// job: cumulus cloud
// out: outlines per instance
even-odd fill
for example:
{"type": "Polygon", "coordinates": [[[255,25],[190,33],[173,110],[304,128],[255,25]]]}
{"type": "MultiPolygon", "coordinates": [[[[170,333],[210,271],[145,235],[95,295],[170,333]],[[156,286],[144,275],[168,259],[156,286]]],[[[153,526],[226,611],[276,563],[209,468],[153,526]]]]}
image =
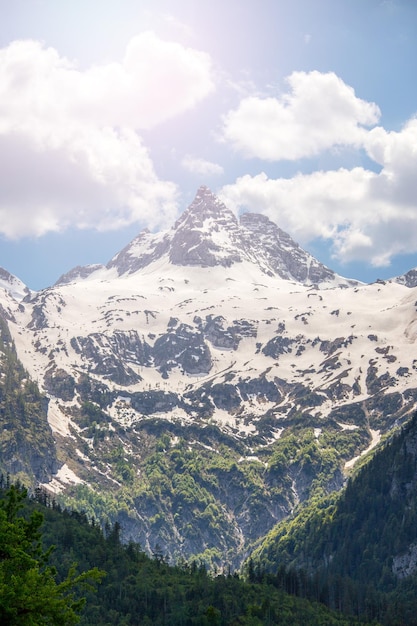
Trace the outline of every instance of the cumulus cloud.
{"type": "Polygon", "coordinates": [[[400,132],[388,132],[381,127],[370,130],[364,143],[369,156],[381,165],[381,171],[377,173],[360,167],[330,171],[320,171],[307,175],[301,174],[289,179],[270,179],[264,174],[240,177],[233,185],[225,185],[220,196],[232,208],[265,213],[303,244],[318,238],[330,241],[336,258],[343,262],[360,261],[370,262],[375,266],[389,265],[393,255],[417,252],[417,177],[417,119],[411,119],[400,132]]]}
{"type": "Polygon", "coordinates": [[[255,157],[267,160],[293,160],[316,155],[324,150],[340,145],[360,147],[368,131],[366,128],[377,124],[380,116],[380,111],[376,104],[364,101],[356,96],[353,88],[347,85],[335,73],[323,73],[313,71],[308,73],[304,72],[294,72],[286,79],[290,90],[277,98],[273,97],[263,98],[253,96],[242,99],[238,107],[228,112],[223,119],[223,140],[230,143],[237,151],[248,157],[255,157]]]}
{"type": "Polygon", "coordinates": [[[124,226],[140,220],[152,227],[171,221],[176,213],[176,188],[172,183],[161,181],[157,178],[147,151],[137,134],[127,129],[117,131],[109,127],[105,129],[68,129],[68,137],[61,136],[58,143],[40,147],[37,142],[23,133],[14,133],[0,139],[0,159],[2,163],[0,193],[0,231],[9,238],[17,239],[23,236],[40,236],[49,231],[61,231],[69,226],[109,230],[124,226]]]}
{"type": "Polygon", "coordinates": [[[2,164],[0,172],[0,231],[7,236],[40,235],[51,230],[61,230],[69,225],[87,228],[111,229],[140,220],[152,227],[171,219],[176,211],[176,185],[158,179],[148,152],[137,132],[151,128],[193,107],[214,89],[210,59],[206,54],[171,42],[163,41],[150,31],[134,37],[129,43],[123,60],[82,70],[52,48],[47,48],[37,41],[16,41],[0,51],[0,157],[2,164]]]}
{"type": "Polygon", "coordinates": [[[335,257],[342,262],[357,261],[369,262],[375,266],[389,265],[395,255],[417,251],[417,139],[417,119],[413,118],[399,131],[390,131],[376,125],[381,114],[376,104],[359,99],[353,89],[334,74],[294,72],[288,79],[289,91],[278,98],[247,97],[224,117],[223,138],[245,155],[270,161],[291,160],[312,156],[337,146],[362,149],[381,170],[377,172],[358,167],[302,174],[289,178],[270,179],[263,173],[256,176],[248,175],[238,178],[235,184],[224,186],[221,197],[231,208],[262,212],[268,215],[303,244],[320,238],[330,242],[335,257]]]}
{"type": "Polygon", "coordinates": [[[208,176],[219,175],[223,173],[223,167],[216,163],[200,158],[190,155],[186,155],[181,162],[182,166],[188,171],[193,174],[197,174],[203,176],[208,176]]]}

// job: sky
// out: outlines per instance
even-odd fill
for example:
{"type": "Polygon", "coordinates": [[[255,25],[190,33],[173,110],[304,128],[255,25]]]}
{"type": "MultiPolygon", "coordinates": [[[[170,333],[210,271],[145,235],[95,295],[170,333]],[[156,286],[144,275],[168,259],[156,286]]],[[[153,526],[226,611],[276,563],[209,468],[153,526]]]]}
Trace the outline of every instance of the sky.
{"type": "Polygon", "coordinates": [[[264,213],[309,252],[340,274],[366,282],[398,276],[417,266],[417,1],[409,0],[117,0],[0,0],[0,265],[34,290],[44,289],[76,265],[106,263],[144,228],[154,231],[170,228],[194,197],[199,185],[209,186],[237,215],[246,211],[264,213]]]}

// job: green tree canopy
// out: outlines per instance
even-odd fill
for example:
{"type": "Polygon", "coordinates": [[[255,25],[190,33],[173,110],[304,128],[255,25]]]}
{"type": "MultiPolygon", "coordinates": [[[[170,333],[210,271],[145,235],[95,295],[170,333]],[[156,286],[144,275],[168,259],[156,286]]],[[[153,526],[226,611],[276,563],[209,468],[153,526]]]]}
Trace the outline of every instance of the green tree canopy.
{"type": "Polygon", "coordinates": [[[75,624],[79,621],[78,615],[84,604],[84,599],[77,597],[77,591],[81,585],[89,585],[100,580],[102,574],[95,568],[79,575],[72,566],[64,580],[58,582],[56,569],[47,564],[51,550],[43,551],[40,530],[43,520],[43,514],[35,510],[28,519],[18,513],[22,510],[22,503],[26,496],[26,491],[13,486],[8,491],[5,499],[0,501],[0,623],[4,626],[32,626],[45,625],[64,626],[75,624]]]}

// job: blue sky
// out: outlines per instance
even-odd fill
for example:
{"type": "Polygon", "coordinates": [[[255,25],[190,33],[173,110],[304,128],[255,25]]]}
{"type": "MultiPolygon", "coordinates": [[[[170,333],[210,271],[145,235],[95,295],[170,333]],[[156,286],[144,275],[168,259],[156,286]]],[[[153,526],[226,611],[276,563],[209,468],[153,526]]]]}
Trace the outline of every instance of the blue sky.
{"type": "Polygon", "coordinates": [[[75,265],[106,262],[141,230],[168,228],[190,203],[199,185],[206,184],[237,212],[248,210],[265,213],[305,248],[339,273],[368,282],[401,274],[417,265],[417,3],[413,0],[127,0],[118,1],[0,0],[0,265],[34,289],[46,287],[75,265]]]}

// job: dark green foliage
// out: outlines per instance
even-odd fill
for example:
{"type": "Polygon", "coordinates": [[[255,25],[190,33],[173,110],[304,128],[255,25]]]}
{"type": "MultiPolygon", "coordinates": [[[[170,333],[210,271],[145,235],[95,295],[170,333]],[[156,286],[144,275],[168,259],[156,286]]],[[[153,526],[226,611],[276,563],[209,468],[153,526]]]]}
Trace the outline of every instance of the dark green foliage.
{"type": "Polygon", "coordinates": [[[76,388],[83,403],[91,402],[96,403],[101,408],[106,408],[112,403],[114,394],[102,383],[84,374],[80,374],[76,388]]]}
{"type": "Polygon", "coordinates": [[[28,520],[19,514],[27,492],[12,485],[0,502],[0,623],[4,626],[33,626],[51,624],[55,626],[65,626],[78,623],[78,615],[84,604],[84,599],[75,597],[75,589],[89,580],[99,580],[101,574],[95,569],[80,575],[76,574],[74,566],[70,566],[59,582],[57,582],[57,571],[49,562],[52,550],[44,551],[41,544],[41,534],[40,529],[44,516],[37,510],[33,510],[28,520]]]}
{"type": "Polygon", "coordinates": [[[108,423],[110,421],[108,415],[97,405],[91,402],[87,401],[83,402],[80,408],[80,414],[78,418],[78,422],[81,428],[91,427],[108,423]]]}
{"type": "Polygon", "coordinates": [[[60,368],[52,367],[46,371],[44,382],[46,390],[53,395],[65,401],[70,401],[74,398],[75,384],[74,378],[62,369],[60,368]]]}
{"type": "MultiPolygon", "coordinates": [[[[86,603],[82,611],[80,621],[81,626],[126,626],[147,625],[192,626],[196,625],[243,626],[272,625],[281,626],[353,626],[359,622],[331,612],[321,604],[290,596],[281,589],[266,582],[245,581],[236,574],[226,572],[210,575],[200,561],[183,562],[175,566],[169,565],[160,547],[156,545],[151,559],[135,543],[121,544],[119,525],[107,526],[105,532],[94,522],[89,522],[84,514],[62,510],[39,489],[36,493],[36,501],[29,504],[30,520],[39,520],[41,510],[44,517],[42,554],[51,545],[57,546],[48,558],[57,571],[58,590],[63,590],[66,583],[66,572],[75,559],[82,570],[97,566],[107,573],[96,591],[86,591],[86,603]]],[[[49,621],[40,614],[31,621],[9,622],[21,626],[28,624],[73,624],[70,612],[63,621],[54,617],[49,621]]],[[[70,601],[78,602],[72,606],[74,611],[79,608],[78,600],[70,596],[70,601]]],[[[24,600],[26,591],[22,586],[21,595],[24,600]]],[[[39,550],[38,538],[35,537],[35,546],[39,550]]],[[[33,522],[21,521],[29,526],[33,522]]]]}
{"type": "Polygon", "coordinates": [[[417,572],[410,567],[409,550],[417,546],[417,415],[398,433],[350,480],[342,493],[315,500],[300,510],[297,516],[278,525],[256,553],[250,569],[251,575],[257,566],[264,574],[270,575],[288,592],[293,584],[295,593],[299,593],[299,578],[305,578],[306,596],[318,598],[332,607],[371,619],[376,618],[385,624],[406,624],[410,626],[417,624],[417,597],[411,591],[417,583],[417,572]],[[401,556],[405,565],[399,566],[401,556]]]}
{"type": "Polygon", "coordinates": [[[0,471],[13,473],[14,479],[19,478],[27,484],[34,484],[48,480],[57,467],[55,447],[50,427],[47,421],[47,400],[40,394],[37,384],[30,380],[29,376],[17,358],[15,348],[6,322],[0,309],[0,429],[1,433],[0,444],[0,471]]]}
{"type": "MultiPolygon", "coordinates": [[[[147,547],[160,543],[172,559],[199,557],[210,567],[239,567],[250,545],[288,515],[295,505],[294,492],[303,500],[341,488],[344,479],[341,468],[347,460],[369,445],[370,437],[367,429],[343,430],[333,419],[309,418],[307,427],[305,414],[295,412],[283,420],[287,429],[279,439],[266,445],[262,438],[252,440],[253,446],[248,457],[249,436],[241,439],[224,432],[214,422],[181,424],[161,418],[142,420],[123,431],[96,403],[84,402],[74,419],[82,428],[82,434],[92,442],[91,447],[79,443],[79,449],[92,458],[100,474],[79,474],[91,487],[84,484],[69,486],[60,499],[61,504],[113,523],[118,520],[122,525],[125,540],[132,539],[147,547]],[[114,478],[103,486],[105,474],[114,478]],[[91,480],[99,479],[97,486],[91,480]]],[[[276,429],[280,418],[271,414],[270,419],[276,429]]],[[[270,427],[265,421],[265,432],[270,427]]]]}
{"type": "MultiPolygon", "coordinates": [[[[279,379],[269,380],[264,377],[242,380],[233,385],[233,373],[229,372],[226,384],[205,383],[199,389],[192,387],[181,396],[161,390],[148,390],[120,395],[95,378],[94,372],[75,374],[52,368],[48,371],[46,384],[62,398],[69,399],[75,394],[79,403],[60,405],[59,412],[68,418],[69,437],[56,437],[60,457],[82,482],[65,484],[65,489],[60,495],[60,503],[112,523],[122,523],[124,539],[141,542],[150,551],[152,545],[160,543],[172,559],[199,557],[210,567],[239,567],[250,546],[290,513],[298,502],[339,489],[343,483],[343,467],[346,461],[361,453],[370,444],[369,425],[363,417],[372,411],[352,404],[352,411],[361,415],[358,429],[348,430],[336,422],[351,423],[354,417],[320,415],[317,410],[325,400],[326,394],[313,392],[302,383],[292,386],[279,379]],[[265,402],[266,414],[240,417],[240,396],[265,402]],[[217,406],[230,409],[230,424],[219,426],[213,413],[217,406]],[[280,408],[269,405],[289,395],[294,402],[293,408],[280,414],[280,408]],[[175,415],[176,409],[193,417],[184,421],[175,415]],[[131,409],[138,409],[143,416],[160,416],[138,418],[131,409]],[[256,423],[257,432],[252,432],[251,424],[256,423]]],[[[60,468],[52,433],[47,421],[48,399],[42,396],[17,359],[6,321],[2,317],[0,345],[0,469],[27,485],[48,483],[60,468]]],[[[123,348],[122,337],[118,335],[117,344],[123,348]]],[[[55,350],[63,349],[58,343],[55,350]]]]}

